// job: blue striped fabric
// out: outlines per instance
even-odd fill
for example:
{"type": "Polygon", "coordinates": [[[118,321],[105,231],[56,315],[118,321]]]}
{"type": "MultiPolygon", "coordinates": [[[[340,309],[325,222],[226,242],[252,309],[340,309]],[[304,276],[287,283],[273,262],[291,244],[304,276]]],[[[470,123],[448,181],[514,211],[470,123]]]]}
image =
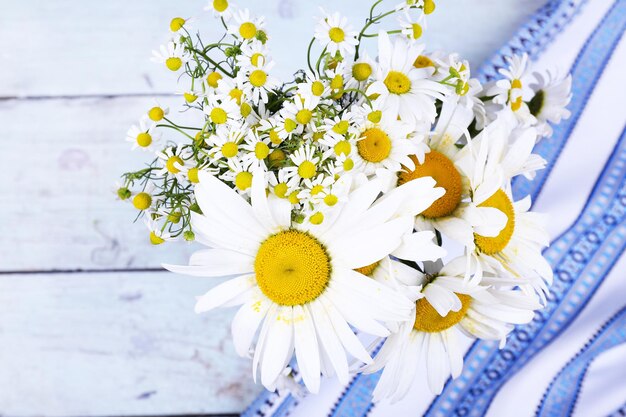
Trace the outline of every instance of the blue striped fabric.
{"type": "MultiPolygon", "coordinates": [[[[475,342],[466,354],[464,371],[458,379],[448,381],[442,394],[434,399],[425,415],[430,416],[484,416],[495,396],[509,379],[564,331],[575,319],[593,296],[626,247],[626,130],[621,135],[597,180],[578,218],[566,231],[556,238],[544,254],[555,271],[555,281],[545,309],[537,313],[534,321],[513,331],[505,348],[500,350],[494,342],[475,342]]],[[[553,137],[540,143],[537,150],[548,162],[547,169],[539,172],[534,182],[519,178],[512,185],[516,200],[530,194],[535,199],[541,191],[579,120],[626,28],[626,0],[616,0],[583,44],[571,68],[573,79],[572,117],[555,128],[553,137]]],[[[589,0],[553,1],[547,3],[496,56],[483,66],[479,77],[484,81],[491,80],[505,64],[504,57],[525,52],[536,60],[552,41],[577,15],[589,0]]],[[[585,353],[581,353],[575,363],[564,368],[546,394],[538,415],[553,416],[563,415],[563,403],[568,407],[576,398],[580,385],[566,383],[585,375],[580,373],[608,344],[601,341],[619,337],[615,329],[623,320],[615,317],[604,329],[612,336],[598,336],[585,353]],[[588,359],[585,367],[579,364],[588,359]]],[[[369,375],[356,375],[338,396],[328,415],[334,417],[365,416],[372,412],[371,394],[380,376],[380,372],[369,375]]],[[[299,402],[292,396],[279,397],[276,393],[265,393],[245,412],[243,416],[264,416],[263,408],[278,416],[287,416],[299,402]]],[[[626,415],[621,407],[611,415],[626,415]]]]}

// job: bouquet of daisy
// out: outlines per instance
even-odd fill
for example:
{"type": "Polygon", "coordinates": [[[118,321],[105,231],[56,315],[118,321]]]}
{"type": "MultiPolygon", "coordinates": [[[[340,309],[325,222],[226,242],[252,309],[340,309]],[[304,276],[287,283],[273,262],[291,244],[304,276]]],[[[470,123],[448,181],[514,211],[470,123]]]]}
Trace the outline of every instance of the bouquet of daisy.
{"type": "Polygon", "coordinates": [[[530,197],[514,202],[510,181],[519,174],[531,178],[546,162],[532,152],[536,142],[551,135],[551,125],[568,116],[571,78],[530,70],[527,57],[512,57],[500,80],[484,85],[472,77],[468,63],[457,55],[429,51],[419,41],[428,16],[436,7],[432,0],[410,0],[387,8],[384,0],[375,1],[361,30],[354,30],[341,15],[323,12],[308,48],[306,67],[286,82],[272,77],[271,33],[266,32],[263,19],[229,4],[227,0],[213,0],[208,8],[224,29],[223,37],[208,41],[190,32],[193,22],[179,17],[170,22],[171,38],[153,57],[183,85],[180,112],[157,106],[150,108],[126,137],[138,149],[157,155],[145,168],[124,174],[118,197],[131,203],[145,219],[153,245],[180,238],[203,246],[185,266],[164,265],[176,273],[227,279],[198,298],[195,309],[199,314],[220,307],[239,307],[231,326],[236,353],[252,359],[252,376],[270,390],[301,385],[317,393],[322,375],[347,383],[351,373],[384,370],[373,396],[395,400],[405,395],[415,379],[418,363],[425,361],[429,388],[439,394],[447,377],[460,375],[463,363],[459,340],[464,337],[505,341],[513,325],[529,322],[545,301],[553,274],[541,251],[549,242],[542,215],[530,211],[530,197]],[[379,23],[396,16],[399,28],[381,31],[379,23]]]}

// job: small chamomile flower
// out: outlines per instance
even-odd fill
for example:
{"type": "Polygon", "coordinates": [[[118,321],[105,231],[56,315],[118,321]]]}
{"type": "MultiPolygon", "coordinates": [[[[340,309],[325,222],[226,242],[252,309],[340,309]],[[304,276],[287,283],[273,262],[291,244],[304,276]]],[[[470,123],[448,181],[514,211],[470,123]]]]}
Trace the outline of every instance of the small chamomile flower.
{"type": "Polygon", "coordinates": [[[215,71],[211,71],[206,74],[203,82],[203,86],[206,92],[214,92],[218,89],[220,80],[224,79],[223,75],[216,70],[215,71]]]}
{"type": "Polygon", "coordinates": [[[175,72],[180,70],[189,59],[189,54],[185,49],[184,45],[175,43],[170,41],[165,45],[161,45],[159,51],[153,51],[153,62],[162,63],[171,71],[175,72]]]}
{"type": "Polygon", "coordinates": [[[330,88],[328,82],[319,78],[312,73],[307,71],[304,76],[303,82],[297,84],[298,89],[298,93],[302,96],[326,97],[330,93],[330,88]]]}
{"type": "Polygon", "coordinates": [[[305,127],[314,125],[315,121],[315,113],[317,106],[319,103],[319,98],[315,96],[303,96],[296,94],[292,99],[283,103],[283,107],[281,110],[281,114],[285,117],[294,120],[297,124],[296,133],[301,133],[305,127]]]}
{"type": "Polygon", "coordinates": [[[163,167],[156,174],[164,176],[167,175],[184,178],[186,173],[184,167],[187,160],[191,157],[190,153],[179,146],[180,147],[170,147],[166,148],[162,151],[156,152],[158,159],[162,161],[163,167]]]}
{"type": "Polygon", "coordinates": [[[416,17],[411,16],[408,12],[405,12],[403,16],[400,16],[398,20],[401,28],[401,33],[407,37],[410,41],[414,41],[421,38],[424,30],[426,26],[425,18],[423,13],[419,13],[416,17]]]}
{"type": "Polygon", "coordinates": [[[345,66],[346,68],[345,62],[337,64],[334,68],[326,69],[325,74],[329,81],[329,85],[331,92],[331,98],[338,100],[342,97],[345,91],[346,85],[346,79],[343,77],[346,71],[345,66]]]}
{"type": "MultiPolygon", "coordinates": [[[[374,71],[375,63],[365,52],[364,54],[360,56],[358,60],[350,62],[343,66],[344,73],[343,75],[345,82],[345,89],[358,89],[364,91],[367,84],[374,71]]],[[[363,97],[359,97],[360,100],[363,97]]]]}
{"type": "Polygon", "coordinates": [[[242,160],[245,166],[249,166],[254,170],[258,169],[267,170],[266,159],[269,155],[271,151],[271,143],[268,135],[261,135],[256,131],[250,130],[246,136],[243,144],[241,148],[246,152],[242,155],[242,160]]]}
{"type": "Polygon", "coordinates": [[[125,139],[133,144],[131,149],[133,150],[138,148],[144,150],[151,150],[155,144],[160,139],[160,135],[155,132],[156,126],[152,123],[149,122],[147,117],[142,117],[139,121],[137,125],[132,125],[129,129],[125,139]]]}
{"type": "Polygon", "coordinates": [[[381,102],[383,109],[392,117],[398,117],[407,123],[418,123],[422,121],[433,122],[437,114],[435,103],[435,99],[444,100],[445,87],[429,78],[432,73],[432,68],[417,68],[413,65],[423,51],[425,46],[410,42],[398,36],[393,43],[387,33],[381,30],[378,37],[379,51],[379,64],[374,77],[375,81],[367,88],[367,95],[377,95],[376,100],[381,102]]]}
{"type": "Polygon", "coordinates": [[[396,11],[403,11],[407,12],[411,9],[419,8],[423,8],[424,6],[424,0],[406,0],[401,3],[398,4],[395,8],[396,11]]]}
{"type": "Polygon", "coordinates": [[[267,132],[270,136],[270,140],[275,143],[277,137],[281,142],[285,140],[290,139],[293,135],[298,133],[298,124],[293,118],[280,114],[271,118],[271,121],[262,121],[261,125],[264,129],[268,125],[273,127],[267,132]]]}
{"type": "Polygon", "coordinates": [[[257,40],[252,40],[249,42],[245,42],[241,47],[241,53],[237,57],[237,62],[242,71],[246,72],[250,72],[258,68],[262,68],[270,61],[269,56],[269,49],[265,44],[257,40]]]}
{"type": "MultiPolygon", "coordinates": [[[[337,140],[341,140],[345,139],[347,135],[353,134],[353,135],[357,134],[358,130],[353,123],[353,114],[348,111],[344,111],[341,115],[326,119],[322,122],[321,129],[325,132],[325,136],[330,136],[337,140]]],[[[329,145],[327,146],[333,146],[330,141],[328,141],[329,145]]]]}
{"type": "Polygon", "coordinates": [[[570,112],[566,107],[569,103],[571,99],[571,76],[561,78],[556,74],[548,70],[544,72],[535,72],[533,75],[537,81],[529,85],[534,92],[534,95],[527,104],[531,113],[537,120],[537,128],[541,135],[545,137],[550,137],[553,131],[550,123],[559,124],[562,119],[566,119],[570,117],[570,112]]]}
{"type": "MultiPolygon", "coordinates": [[[[239,159],[232,159],[228,161],[228,170],[218,177],[224,181],[229,182],[235,185],[235,189],[241,196],[249,196],[251,190],[253,174],[252,173],[252,167],[246,167],[239,159]]],[[[260,172],[259,175],[263,175],[260,172]]]]}
{"type": "Polygon", "coordinates": [[[205,10],[212,11],[214,16],[223,18],[224,20],[228,20],[232,14],[232,6],[230,5],[228,0],[209,0],[209,5],[205,6],[205,10]]]}
{"type": "Polygon", "coordinates": [[[289,172],[291,176],[303,180],[312,178],[316,176],[318,172],[318,168],[322,158],[317,153],[313,146],[305,145],[294,151],[290,158],[294,166],[286,168],[287,172],[289,172]]]}
{"type": "Polygon", "coordinates": [[[290,176],[288,170],[284,169],[279,169],[277,175],[273,172],[268,172],[268,180],[270,187],[271,192],[275,195],[280,198],[288,198],[290,194],[298,189],[298,179],[292,176],[290,176]]]}
{"type": "Polygon", "coordinates": [[[132,198],[128,199],[136,210],[144,212],[149,212],[153,207],[157,206],[157,198],[153,194],[155,187],[153,183],[149,183],[142,191],[133,193],[132,198]]]}
{"type": "Polygon", "coordinates": [[[164,119],[164,117],[168,115],[169,113],[169,108],[167,107],[162,107],[157,101],[154,106],[149,109],[146,114],[150,120],[154,122],[158,122],[164,119]]]}
{"type": "Polygon", "coordinates": [[[187,23],[191,20],[180,17],[175,17],[170,20],[169,29],[173,36],[175,35],[186,36],[189,29],[187,23]]]}
{"type": "Polygon", "coordinates": [[[236,37],[246,41],[249,41],[256,38],[263,29],[264,23],[264,17],[253,17],[248,9],[234,11],[232,18],[228,25],[228,32],[236,37]]]}
{"type": "Polygon", "coordinates": [[[313,178],[303,180],[301,186],[301,190],[298,195],[299,199],[308,201],[315,205],[316,205],[323,201],[326,196],[330,193],[330,188],[335,182],[334,178],[324,173],[321,173],[313,178]]]}
{"type": "Polygon", "coordinates": [[[170,233],[164,230],[162,225],[161,225],[155,220],[150,217],[152,216],[146,216],[144,222],[149,231],[149,240],[152,245],[159,245],[165,242],[175,240],[171,237],[170,233]]]}
{"type": "Polygon", "coordinates": [[[338,53],[342,56],[347,56],[353,54],[358,43],[357,37],[359,33],[355,31],[348,25],[346,16],[342,17],[338,12],[332,14],[328,14],[322,10],[322,12],[325,16],[320,19],[316,27],[314,36],[319,42],[323,48],[326,48],[327,52],[333,56],[338,53]]]}
{"type": "Polygon", "coordinates": [[[200,90],[192,88],[184,90],[183,90],[178,93],[176,93],[182,95],[184,100],[187,105],[191,105],[197,102],[198,102],[198,98],[204,97],[206,96],[204,92],[200,90]]]}
{"type": "Polygon", "coordinates": [[[216,166],[221,160],[237,158],[240,152],[240,147],[246,135],[247,130],[244,125],[233,125],[233,126],[218,128],[215,133],[206,140],[208,144],[212,147],[209,152],[211,162],[216,166]]]}
{"type": "Polygon", "coordinates": [[[237,123],[241,118],[240,109],[235,100],[231,99],[230,96],[224,96],[220,97],[216,96],[212,96],[204,103],[203,110],[207,117],[206,119],[217,126],[226,126],[230,124],[237,123]]]}
{"type": "Polygon", "coordinates": [[[268,74],[274,64],[271,60],[263,66],[254,69],[249,72],[241,72],[237,75],[238,82],[242,82],[244,94],[248,97],[254,105],[258,105],[260,102],[267,103],[268,101],[268,93],[280,86],[278,80],[268,74]]]}
{"type": "Polygon", "coordinates": [[[499,73],[505,77],[485,87],[487,96],[493,97],[492,102],[502,106],[513,113],[519,121],[526,125],[534,124],[534,117],[531,113],[526,102],[532,98],[533,92],[530,86],[530,77],[528,65],[528,55],[524,54],[507,58],[508,68],[499,69],[499,73]]]}

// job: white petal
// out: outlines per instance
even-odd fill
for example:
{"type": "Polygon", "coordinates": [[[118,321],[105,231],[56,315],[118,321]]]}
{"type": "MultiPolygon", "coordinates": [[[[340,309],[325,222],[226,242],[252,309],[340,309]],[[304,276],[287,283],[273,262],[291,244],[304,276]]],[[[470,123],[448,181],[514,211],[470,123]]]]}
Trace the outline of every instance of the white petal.
{"type": "Polygon", "coordinates": [[[443,342],[439,333],[431,333],[428,335],[427,356],[427,379],[429,387],[432,393],[437,395],[441,393],[446,379],[447,379],[449,373],[448,368],[449,367],[443,342]]]}
{"type": "Polygon", "coordinates": [[[474,228],[475,233],[487,237],[496,237],[502,230],[506,226],[508,219],[505,213],[504,213],[498,209],[489,207],[483,207],[469,206],[465,212],[465,217],[474,228]]]}
{"type": "Polygon", "coordinates": [[[282,306],[278,308],[276,319],[270,324],[267,335],[266,345],[263,352],[263,357],[261,365],[261,382],[266,388],[271,389],[291,358],[293,353],[294,346],[293,335],[294,331],[293,328],[292,307],[288,306],[282,306]]]}
{"type": "Polygon", "coordinates": [[[360,330],[370,334],[382,337],[387,337],[390,333],[385,327],[369,316],[368,312],[361,306],[351,301],[351,300],[345,297],[351,294],[344,294],[333,288],[329,288],[327,291],[327,296],[344,319],[353,326],[360,330]]]}
{"type": "Polygon", "coordinates": [[[346,355],[339,338],[334,330],[328,314],[325,308],[319,300],[316,300],[309,304],[320,343],[336,374],[340,383],[346,385],[349,380],[349,370],[346,355]]]}
{"type": "Polygon", "coordinates": [[[411,260],[416,262],[429,261],[435,261],[446,256],[446,250],[434,243],[435,233],[428,231],[423,231],[405,235],[400,246],[393,252],[393,255],[400,259],[411,260]]]}
{"type": "Polygon", "coordinates": [[[244,275],[239,277],[229,280],[215,287],[202,296],[198,297],[195,307],[195,312],[198,313],[206,312],[222,305],[257,284],[254,275],[244,275]]]}
{"type": "Polygon", "coordinates": [[[164,264],[163,267],[173,272],[205,277],[217,277],[252,273],[254,269],[253,265],[254,259],[250,256],[229,250],[223,249],[208,249],[195,252],[191,257],[189,266],[181,266],[164,264]]]}
{"type": "Polygon", "coordinates": [[[295,351],[299,369],[307,389],[312,393],[318,393],[320,384],[320,357],[318,347],[318,343],[312,318],[307,308],[299,305],[293,307],[294,333],[295,351]]]}
{"type": "Polygon", "coordinates": [[[234,317],[231,326],[231,330],[236,352],[243,357],[248,356],[251,345],[255,335],[262,321],[265,317],[271,303],[264,295],[263,297],[259,289],[257,292],[249,301],[242,305],[234,317]]]}
{"type": "Polygon", "coordinates": [[[266,347],[266,341],[269,328],[274,321],[276,320],[278,307],[276,304],[272,303],[269,308],[265,318],[263,322],[257,343],[255,347],[252,368],[253,380],[256,384],[257,376],[258,365],[261,360],[263,352],[266,347]]]}

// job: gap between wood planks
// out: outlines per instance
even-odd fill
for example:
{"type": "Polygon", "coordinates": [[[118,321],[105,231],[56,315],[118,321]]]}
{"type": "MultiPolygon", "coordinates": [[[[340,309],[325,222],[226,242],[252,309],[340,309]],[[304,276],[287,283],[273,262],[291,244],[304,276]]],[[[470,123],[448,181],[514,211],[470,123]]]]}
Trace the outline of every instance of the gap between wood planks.
{"type": "MultiPolygon", "coordinates": [[[[70,274],[79,273],[83,274],[96,273],[132,273],[155,272],[170,272],[163,268],[138,268],[132,269],[120,268],[98,269],[90,269],[77,268],[73,269],[33,270],[12,270],[0,271],[0,275],[17,275],[34,274],[38,275],[55,274],[70,274]]],[[[160,417],[168,417],[166,416],[157,416],[160,417]]]]}
{"type": "Polygon", "coordinates": [[[65,95],[35,95],[13,96],[0,96],[0,101],[6,101],[21,100],[25,101],[32,100],[70,100],[93,99],[104,99],[123,98],[146,97],[173,97],[177,95],[173,93],[156,92],[154,93],[118,93],[107,94],[65,95]]]}

